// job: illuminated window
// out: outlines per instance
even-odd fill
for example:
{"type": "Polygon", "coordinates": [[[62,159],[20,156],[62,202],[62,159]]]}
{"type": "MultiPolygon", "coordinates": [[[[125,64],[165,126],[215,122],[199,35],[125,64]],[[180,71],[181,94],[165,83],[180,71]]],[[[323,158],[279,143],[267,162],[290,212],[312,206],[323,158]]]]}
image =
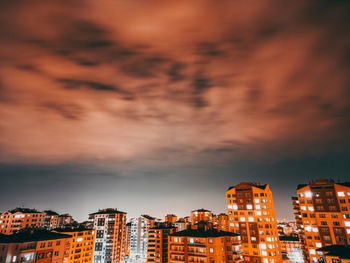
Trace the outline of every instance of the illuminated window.
{"type": "Polygon", "coordinates": [[[305,191],[305,197],[307,198],[311,198],[312,196],[312,192],[311,191],[307,191],[306,193],[305,191]]]}
{"type": "Polygon", "coordinates": [[[345,196],[344,192],[337,192],[337,195],[340,197],[344,197],[345,196]]]}
{"type": "Polygon", "coordinates": [[[252,209],[253,208],[252,205],[247,205],[247,209],[252,209]]]}
{"type": "Polygon", "coordinates": [[[248,220],[250,222],[254,222],[254,217],[249,217],[248,220]]]}

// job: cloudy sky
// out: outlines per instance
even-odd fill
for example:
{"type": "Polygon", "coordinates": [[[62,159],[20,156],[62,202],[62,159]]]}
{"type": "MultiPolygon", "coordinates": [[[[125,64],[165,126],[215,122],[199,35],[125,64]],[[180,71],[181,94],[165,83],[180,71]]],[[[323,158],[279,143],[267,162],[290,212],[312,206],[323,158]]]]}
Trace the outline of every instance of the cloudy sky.
{"type": "Polygon", "coordinates": [[[350,175],[350,36],[349,1],[320,0],[302,1],[255,0],[241,1],[194,1],[32,0],[28,1],[1,1],[0,6],[0,143],[0,210],[23,206],[69,212],[79,220],[86,219],[88,213],[104,207],[116,207],[134,216],[145,213],[160,217],[169,212],[184,216],[194,209],[203,207],[218,212],[225,212],[225,189],[242,181],[254,181],[270,184],[274,193],[277,215],[281,218],[292,218],[290,199],[297,185],[318,178],[330,178],[343,181],[350,175]]]}

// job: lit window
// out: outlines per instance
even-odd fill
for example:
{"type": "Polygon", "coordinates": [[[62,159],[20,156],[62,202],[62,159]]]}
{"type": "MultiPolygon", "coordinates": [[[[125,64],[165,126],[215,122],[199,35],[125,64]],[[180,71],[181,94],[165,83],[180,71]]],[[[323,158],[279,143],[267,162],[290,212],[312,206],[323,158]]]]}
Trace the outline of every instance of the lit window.
{"type": "Polygon", "coordinates": [[[318,248],[322,247],[322,243],[317,243],[315,244],[317,248],[318,248]]]}
{"type": "Polygon", "coordinates": [[[266,249],[266,244],[262,243],[260,244],[259,245],[260,249],[266,249]]]}
{"type": "Polygon", "coordinates": [[[308,209],[310,211],[314,211],[314,207],[313,206],[309,206],[308,209]]]}
{"type": "Polygon", "coordinates": [[[315,255],[316,253],[315,249],[310,249],[309,252],[311,255],[315,255]]]}
{"type": "Polygon", "coordinates": [[[194,239],[192,238],[190,238],[190,243],[194,243],[194,239]]]}
{"type": "Polygon", "coordinates": [[[261,216],[261,211],[256,211],[256,215],[259,216],[261,216]]]}
{"type": "Polygon", "coordinates": [[[256,203],[259,203],[260,201],[260,199],[254,199],[255,204],[256,203]]]}
{"type": "Polygon", "coordinates": [[[312,228],[311,226],[306,226],[305,229],[305,231],[310,232],[311,232],[312,228]]]}
{"type": "Polygon", "coordinates": [[[212,253],[214,253],[214,249],[213,248],[209,248],[209,252],[212,253]]]}
{"type": "Polygon", "coordinates": [[[253,217],[249,217],[248,220],[250,222],[254,222],[254,218],[253,217]]]}
{"type": "Polygon", "coordinates": [[[238,209],[238,206],[237,205],[233,205],[233,209],[236,210],[238,209]]]}
{"type": "Polygon", "coordinates": [[[346,227],[350,227],[350,221],[345,221],[344,223],[346,227]]]}
{"type": "Polygon", "coordinates": [[[247,205],[247,209],[252,209],[253,208],[252,205],[247,205]]]}
{"type": "Polygon", "coordinates": [[[306,193],[305,191],[305,197],[307,198],[311,198],[312,196],[312,192],[311,191],[307,191],[306,193]]]}
{"type": "Polygon", "coordinates": [[[267,252],[266,251],[262,251],[262,255],[265,256],[267,256],[267,252]]]}
{"type": "Polygon", "coordinates": [[[340,197],[344,197],[345,196],[344,192],[337,192],[337,195],[340,197]]]}
{"type": "Polygon", "coordinates": [[[312,231],[317,233],[318,232],[318,228],[312,228],[312,231]]]}
{"type": "Polygon", "coordinates": [[[260,205],[255,205],[256,210],[257,209],[261,209],[260,205]]]}
{"type": "Polygon", "coordinates": [[[350,234],[350,229],[346,229],[347,234],[350,234]]]}
{"type": "Polygon", "coordinates": [[[233,209],[232,205],[228,205],[228,209],[233,209]]]}
{"type": "Polygon", "coordinates": [[[301,206],[301,210],[304,211],[306,211],[306,206],[301,206]]]}
{"type": "Polygon", "coordinates": [[[240,217],[240,221],[244,222],[245,221],[245,217],[240,217]]]}

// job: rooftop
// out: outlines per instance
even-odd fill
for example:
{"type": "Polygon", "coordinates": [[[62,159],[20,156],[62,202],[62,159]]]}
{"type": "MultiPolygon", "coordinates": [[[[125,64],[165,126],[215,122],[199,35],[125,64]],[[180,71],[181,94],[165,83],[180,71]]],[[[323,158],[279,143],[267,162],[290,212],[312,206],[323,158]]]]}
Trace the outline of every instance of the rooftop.
{"type": "Polygon", "coordinates": [[[103,209],[98,211],[98,212],[92,213],[89,215],[105,214],[126,214],[125,212],[119,211],[116,209],[110,208],[106,208],[108,209],[103,209]]]}
{"type": "Polygon", "coordinates": [[[330,186],[328,187],[332,186],[332,188],[334,184],[342,185],[343,186],[350,187],[350,182],[345,182],[341,183],[341,182],[336,183],[332,180],[331,180],[319,179],[321,180],[316,180],[311,182],[308,184],[300,184],[297,186],[297,190],[298,190],[305,187],[309,185],[314,187],[318,186],[319,187],[325,186],[323,187],[330,186]]]}
{"type": "Polygon", "coordinates": [[[267,186],[267,184],[263,185],[261,185],[255,182],[241,182],[240,184],[233,186],[232,186],[227,189],[230,190],[234,188],[238,188],[239,189],[243,188],[247,188],[247,190],[251,188],[252,187],[261,188],[259,189],[265,190],[265,189],[267,186]]]}
{"type": "Polygon", "coordinates": [[[44,212],[48,215],[59,215],[59,214],[51,210],[45,210],[44,212]]]}
{"type": "Polygon", "coordinates": [[[342,259],[350,259],[350,246],[348,245],[330,245],[332,246],[328,246],[317,249],[317,251],[327,252],[323,254],[333,256],[336,256],[342,259]]]}
{"type": "Polygon", "coordinates": [[[176,232],[170,235],[170,236],[189,237],[215,237],[234,236],[239,236],[239,235],[232,232],[223,231],[219,231],[215,229],[188,229],[182,231],[176,232]]]}
{"type": "Polygon", "coordinates": [[[207,210],[203,208],[201,209],[194,210],[191,212],[212,212],[209,210],[207,210]]]}
{"type": "Polygon", "coordinates": [[[295,236],[287,236],[283,235],[285,236],[279,236],[279,240],[282,241],[294,241],[298,242],[299,241],[299,237],[295,236]]]}
{"type": "Polygon", "coordinates": [[[15,234],[7,235],[0,235],[0,243],[23,243],[36,241],[53,240],[66,238],[70,238],[71,236],[69,235],[57,233],[46,230],[28,230],[26,231],[20,232],[15,234]]]}
{"type": "Polygon", "coordinates": [[[88,231],[93,230],[82,226],[80,226],[76,228],[72,227],[58,228],[54,229],[55,232],[77,232],[88,231]]]}
{"type": "Polygon", "coordinates": [[[18,212],[25,213],[40,213],[42,212],[35,210],[37,209],[24,208],[20,208],[18,207],[14,209],[7,211],[13,214],[18,212]]]}

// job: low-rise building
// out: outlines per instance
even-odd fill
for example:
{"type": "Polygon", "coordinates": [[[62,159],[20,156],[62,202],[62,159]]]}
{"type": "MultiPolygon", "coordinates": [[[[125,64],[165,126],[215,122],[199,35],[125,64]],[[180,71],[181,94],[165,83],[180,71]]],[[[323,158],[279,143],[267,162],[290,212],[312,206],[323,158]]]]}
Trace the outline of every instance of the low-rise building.
{"type": "Polygon", "coordinates": [[[12,234],[17,232],[20,230],[27,228],[38,228],[43,227],[43,225],[45,214],[44,212],[41,212],[34,209],[24,208],[17,208],[15,209],[6,211],[0,214],[0,233],[5,234],[12,234]]]}
{"type": "Polygon", "coordinates": [[[204,225],[197,225],[197,229],[192,228],[171,234],[169,238],[168,258],[168,262],[172,263],[189,262],[205,262],[209,263],[218,262],[224,262],[228,263],[235,262],[243,262],[240,239],[239,235],[232,232],[220,231],[216,229],[208,227],[204,225]]]}
{"type": "Polygon", "coordinates": [[[26,230],[18,233],[7,235],[0,235],[0,263],[15,263],[26,262],[30,263],[34,262],[39,263],[60,263],[67,262],[69,247],[71,236],[69,235],[53,232],[46,230],[26,230]]]}
{"type": "Polygon", "coordinates": [[[288,235],[281,235],[283,236],[279,236],[279,240],[281,249],[282,257],[282,262],[285,263],[302,263],[304,262],[303,249],[302,243],[297,235],[292,235],[286,236],[288,235]]]}
{"type": "Polygon", "coordinates": [[[332,246],[328,246],[321,248],[317,249],[317,252],[320,256],[324,263],[350,263],[350,249],[349,245],[330,245],[332,246]]]}

